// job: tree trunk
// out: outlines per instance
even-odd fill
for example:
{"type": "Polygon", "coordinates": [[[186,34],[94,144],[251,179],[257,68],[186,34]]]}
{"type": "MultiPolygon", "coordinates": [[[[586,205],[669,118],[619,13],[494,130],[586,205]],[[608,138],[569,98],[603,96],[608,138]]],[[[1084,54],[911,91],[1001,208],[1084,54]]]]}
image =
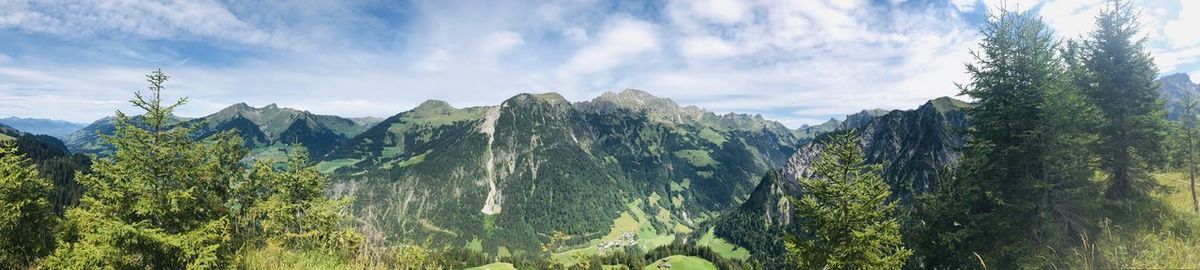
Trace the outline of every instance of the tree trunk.
{"type": "Polygon", "coordinates": [[[1190,186],[1193,203],[1194,212],[1200,213],[1200,202],[1197,201],[1196,183],[1195,170],[1195,165],[1191,163],[1190,167],[1193,169],[1190,169],[1190,186]]]}

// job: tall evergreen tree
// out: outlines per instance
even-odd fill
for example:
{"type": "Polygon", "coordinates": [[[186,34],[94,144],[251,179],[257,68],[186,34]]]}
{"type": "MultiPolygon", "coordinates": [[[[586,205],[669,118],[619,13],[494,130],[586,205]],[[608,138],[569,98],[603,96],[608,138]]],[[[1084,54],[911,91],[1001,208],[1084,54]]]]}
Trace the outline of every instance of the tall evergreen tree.
{"type": "Polygon", "coordinates": [[[1020,265],[1035,251],[1069,235],[1071,231],[1059,229],[1074,224],[1068,205],[1086,193],[1094,162],[1090,150],[1096,139],[1093,128],[1099,121],[1098,113],[1089,100],[1075,87],[1074,71],[1058,52],[1059,45],[1050,29],[1038,18],[1028,12],[1020,13],[1001,10],[998,16],[993,16],[983,30],[984,37],[980,51],[973,51],[976,63],[966,65],[972,81],[962,86],[962,93],[977,100],[968,116],[973,126],[968,130],[969,145],[960,168],[952,175],[944,175],[939,190],[921,198],[917,207],[922,232],[917,245],[922,247],[920,260],[927,262],[927,268],[958,268],[976,259],[983,259],[1007,269],[1020,265]],[[971,252],[982,254],[977,258],[971,252]]]}
{"type": "Polygon", "coordinates": [[[49,181],[40,176],[34,164],[22,154],[18,154],[16,148],[5,144],[0,146],[0,264],[4,268],[21,269],[30,265],[34,260],[46,255],[53,249],[54,238],[52,232],[57,222],[57,218],[51,208],[50,197],[53,187],[49,181]]]}
{"type": "Polygon", "coordinates": [[[804,193],[801,197],[790,199],[796,210],[802,232],[799,236],[788,235],[787,240],[788,260],[802,268],[809,269],[899,269],[913,252],[903,247],[900,234],[895,201],[889,201],[890,189],[881,176],[882,165],[878,164],[867,164],[858,136],[851,133],[835,135],[829,138],[813,167],[814,177],[797,180],[804,193]]]}
{"type": "Polygon", "coordinates": [[[1145,38],[1139,35],[1140,27],[1137,14],[1129,1],[1114,0],[1097,16],[1096,29],[1086,38],[1083,64],[1093,76],[1084,90],[1102,112],[1105,120],[1101,130],[1101,141],[1098,151],[1102,159],[1102,168],[1109,173],[1109,185],[1105,196],[1111,199],[1122,199],[1138,195],[1138,187],[1147,183],[1149,169],[1162,155],[1167,126],[1158,84],[1155,80],[1158,71],[1151,56],[1144,47],[1145,38]]]}
{"type": "Polygon", "coordinates": [[[216,268],[226,266],[233,249],[228,243],[231,237],[226,200],[229,195],[229,184],[241,178],[240,161],[246,152],[231,131],[204,144],[193,139],[191,126],[170,125],[169,118],[176,107],[185,103],[186,98],[165,105],[162,94],[168,76],[157,70],[147,76],[149,96],[137,93],[131,103],[144,111],[144,126],[134,125],[128,116],[118,111],[116,117],[117,131],[104,139],[116,149],[111,158],[96,160],[93,172],[78,179],[87,189],[78,208],[70,209],[60,237],[64,242],[47,261],[48,267],[65,269],[102,268],[145,268],[172,269],[216,268]]]}

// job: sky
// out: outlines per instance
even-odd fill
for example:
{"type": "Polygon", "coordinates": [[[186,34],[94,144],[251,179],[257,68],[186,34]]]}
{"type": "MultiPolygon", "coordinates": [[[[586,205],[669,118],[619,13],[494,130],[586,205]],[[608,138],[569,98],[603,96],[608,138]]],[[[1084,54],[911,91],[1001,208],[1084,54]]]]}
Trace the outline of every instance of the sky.
{"type": "MultiPolygon", "coordinates": [[[[956,82],[966,82],[965,66],[980,39],[979,26],[986,22],[988,9],[1001,6],[1039,13],[1062,39],[1084,36],[1092,27],[1095,15],[1104,5],[1103,0],[792,0],[538,1],[508,0],[502,1],[252,0],[248,1],[0,0],[0,116],[50,118],[86,123],[120,111],[135,112],[128,102],[134,91],[145,90],[144,74],[160,68],[172,77],[165,93],[169,98],[189,97],[176,114],[200,117],[241,101],[257,107],[269,104],[349,117],[390,116],[410,109],[428,99],[444,100],[457,107],[495,105],[518,93],[558,92],[571,101],[589,100],[604,92],[633,88],[713,111],[759,114],[794,128],[870,108],[911,109],[935,97],[957,95],[956,82]]],[[[1200,80],[1200,0],[1134,0],[1141,13],[1147,44],[1162,74],[1185,72],[1200,80]]]]}

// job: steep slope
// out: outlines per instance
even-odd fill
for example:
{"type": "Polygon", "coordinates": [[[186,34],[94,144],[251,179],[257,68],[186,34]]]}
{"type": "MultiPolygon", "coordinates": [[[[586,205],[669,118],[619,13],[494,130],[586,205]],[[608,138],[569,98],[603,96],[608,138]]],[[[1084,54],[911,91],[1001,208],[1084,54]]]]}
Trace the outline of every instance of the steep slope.
{"type": "Polygon", "coordinates": [[[65,121],[48,119],[9,117],[6,118],[0,118],[0,124],[4,124],[10,127],[15,128],[27,133],[48,135],[60,138],[64,138],[70,134],[82,128],[85,125],[65,121]]]}
{"type": "MultiPolygon", "coordinates": [[[[861,136],[861,141],[868,162],[884,164],[883,173],[885,179],[892,188],[893,196],[905,200],[911,198],[912,194],[928,191],[936,185],[936,174],[939,169],[958,160],[960,156],[960,150],[965,144],[966,113],[967,103],[945,97],[929,101],[917,109],[904,111],[896,110],[869,120],[865,125],[838,130],[834,132],[855,132],[861,136]]],[[[713,222],[716,235],[762,254],[779,254],[782,242],[778,235],[792,223],[792,206],[785,198],[789,196],[798,196],[802,192],[794,179],[809,175],[811,165],[822,149],[820,142],[828,136],[818,136],[816,140],[800,147],[782,169],[765,175],[748,200],[736,209],[725,213],[713,222]]]]}
{"type": "Polygon", "coordinates": [[[11,145],[17,148],[17,153],[25,155],[37,165],[40,175],[50,180],[54,186],[50,200],[52,208],[59,214],[63,213],[65,208],[76,203],[82,191],[82,187],[74,181],[76,172],[88,172],[91,164],[90,158],[85,155],[72,155],[62,141],[52,136],[27,133],[5,125],[0,124],[0,145],[11,145]]]}
{"type": "Polygon", "coordinates": [[[783,164],[797,142],[790,129],[761,117],[734,114],[718,115],[693,107],[684,107],[637,90],[628,90],[573,104],[556,94],[519,94],[496,106],[456,109],[441,101],[428,101],[414,109],[386,119],[329,154],[318,167],[327,172],[337,172],[335,193],[356,195],[358,216],[363,219],[365,230],[381,238],[419,240],[431,237],[440,242],[462,244],[473,242],[484,251],[495,254],[500,249],[533,252],[552,231],[563,231],[573,236],[571,246],[623,233],[612,229],[615,220],[631,221],[644,226],[631,229],[650,237],[690,231],[699,221],[710,219],[720,211],[736,205],[748,195],[758,175],[783,164]]]}

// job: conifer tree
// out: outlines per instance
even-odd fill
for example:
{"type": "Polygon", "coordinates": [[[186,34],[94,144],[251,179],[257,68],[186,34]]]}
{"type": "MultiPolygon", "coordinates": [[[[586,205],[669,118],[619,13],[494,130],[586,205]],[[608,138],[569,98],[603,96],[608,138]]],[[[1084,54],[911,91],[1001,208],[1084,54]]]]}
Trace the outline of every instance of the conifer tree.
{"type": "Polygon", "coordinates": [[[1200,101],[1197,101],[1194,96],[1189,93],[1181,101],[1183,109],[1182,113],[1176,134],[1177,148],[1178,154],[1182,168],[1187,172],[1189,179],[1189,184],[1193,205],[1194,212],[1200,212],[1200,203],[1197,198],[1197,194],[1195,186],[1198,162],[1200,162],[1200,127],[1198,127],[1198,106],[1200,106],[1200,101]]]}
{"type": "Polygon", "coordinates": [[[922,224],[917,246],[922,246],[920,260],[928,262],[926,266],[936,268],[957,268],[978,258],[996,262],[1002,268],[1013,268],[1041,248],[1071,235],[1063,224],[1074,224],[1070,213],[1062,210],[1082,196],[1086,196],[1094,166],[1091,150],[1097,139],[1094,128],[1101,121],[1096,108],[1075,86],[1087,74],[1072,66],[1074,47],[1070,45],[1060,56],[1058,43],[1049,29],[1041,20],[1028,12],[1020,13],[1001,10],[983,29],[984,38],[979,51],[972,51],[976,62],[966,65],[972,80],[961,86],[962,93],[976,99],[976,106],[967,113],[972,125],[968,133],[968,145],[959,169],[951,175],[943,175],[938,191],[920,198],[916,215],[922,224]],[[983,255],[974,257],[971,252],[983,255]]]}
{"type": "Polygon", "coordinates": [[[1160,161],[1167,128],[1164,110],[1159,95],[1159,84],[1155,81],[1158,71],[1151,57],[1144,46],[1145,38],[1141,36],[1137,13],[1128,1],[1114,0],[1097,16],[1096,29],[1086,38],[1083,64],[1093,76],[1084,90],[1103,114],[1105,120],[1101,128],[1101,140],[1098,152],[1102,158],[1102,167],[1109,175],[1109,184],[1105,196],[1110,199],[1122,199],[1137,196],[1139,187],[1147,183],[1148,173],[1153,163],[1160,161]]]}
{"type": "Polygon", "coordinates": [[[785,238],[790,262],[804,269],[899,269],[913,252],[903,247],[899,229],[899,222],[895,215],[896,202],[889,199],[890,189],[881,176],[882,165],[876,164],[867,164],[857,136],[851,133],[835,135],[829,138],[813,167],[814,177],[797,179],[804,193],[798,198],[790,198],[791,203],[796,207],[796,216],[800,218],[801,235],[789,235],[785,238]]]}
{"type": "Polygon", "coordinates": [[[225,132],[204,143],[192,139],[193,126],[173,124],[172,111],[187,100],[183,99],[165,105],[162,95],[168,76],[157,70],[146,76],[150,85],[148,94],[137,93],[131,103],[144,111],[144,120],[135,125],[128,116],[118,110],[115,122],[117,128],[114,134],[103,138],[116,149],[111,158],[96,160],[92,173],[78,179],[87,188],[78,208],[68,210],[60,238],[63,242],[51,257],[46,260],[46,267],[61,269],[118,268],[195,269],[227,267],[234,247],[229,244],[232,234],[226,200],[229,196],[229,185],[242,177],[240,160],[246,153],[234,132],[225,132]]]}
{"type": "Polygon", "coordinates": [[[30,265],[34,260],[46,255],[53,249],[54,240],[52,232],[57,221],[49,200],[52,187],[49,181],[40,176],[35,165],[22,154],[18,154],[16,148],[3,143],[0,147],[0,265],[14,269],[21,269],[30,265]]]}

